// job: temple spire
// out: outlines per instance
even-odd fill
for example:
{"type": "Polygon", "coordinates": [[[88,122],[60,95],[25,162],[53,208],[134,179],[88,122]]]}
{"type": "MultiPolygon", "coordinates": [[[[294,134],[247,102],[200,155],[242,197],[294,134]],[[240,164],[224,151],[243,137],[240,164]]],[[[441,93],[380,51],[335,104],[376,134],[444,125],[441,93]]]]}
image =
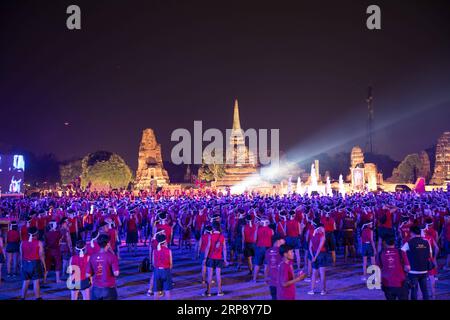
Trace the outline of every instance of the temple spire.
{"type": "Polygon", "coordinates": [[[235,100],[234,107],[233,124],[232,130],[240,130],[241,128],[239,114],[238,100],[236,98],[235,100]]]}

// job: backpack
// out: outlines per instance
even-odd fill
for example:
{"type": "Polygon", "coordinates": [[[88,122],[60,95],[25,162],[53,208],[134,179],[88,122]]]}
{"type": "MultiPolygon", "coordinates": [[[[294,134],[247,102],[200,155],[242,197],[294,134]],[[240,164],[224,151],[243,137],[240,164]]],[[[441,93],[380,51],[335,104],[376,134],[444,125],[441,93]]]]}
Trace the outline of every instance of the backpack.
{"type": "Polygon", "coordinates": [[[147,257],[143,259],[139,266],[138,271],[142,273],[150,272],[151,270],[150,261],[151,260],[147,257]]]}

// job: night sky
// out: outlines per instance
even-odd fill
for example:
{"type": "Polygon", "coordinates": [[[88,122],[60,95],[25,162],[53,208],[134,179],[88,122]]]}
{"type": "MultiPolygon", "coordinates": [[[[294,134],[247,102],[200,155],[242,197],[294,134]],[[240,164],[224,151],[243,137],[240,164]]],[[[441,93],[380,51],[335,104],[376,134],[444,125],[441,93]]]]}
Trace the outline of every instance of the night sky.
{"type": "Polygon", "coordinates": [[[136,168],[139,143],[142,129],[149,127],[155,130],[167,161],[173,144],[169,134],[178,127],[193,130],[193,120],[203,120],[204,128],[231,128],[234,98],[239,98],[241,122],[244,128],[279,128],[281,149],[285,151],[329,140],[339,150],[349,151],[353,144],[365,145],[367,86],[373,86],[375,117],[374,126],[380,128],[374,136],[374,150],[400,160],[408,153],[417,152],[434,144],[443,131],[450,130],[450,1],[300,1],[176,1],[172,0],[122,1],[77,0],[37,1],[1,0],[0,8],[0,144],[21,148],[40,154],[52,152],[64,160],[98,150],[118,152],[132,168],[136,168]],[[66,28],[66,7],[71,4],[80,5],[82,14],[82,31],[71,31],[66,28]],[[366,29],[366,7],[371,4],[380,5],[382,13],[382,29],[374,31],[366,29]]]}

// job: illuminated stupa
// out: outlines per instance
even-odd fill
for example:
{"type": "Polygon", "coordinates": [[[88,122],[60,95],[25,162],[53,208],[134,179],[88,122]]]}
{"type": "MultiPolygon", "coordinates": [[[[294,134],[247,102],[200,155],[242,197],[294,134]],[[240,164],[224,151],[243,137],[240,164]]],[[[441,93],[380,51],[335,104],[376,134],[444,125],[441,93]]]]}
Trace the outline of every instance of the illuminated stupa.
{"type": "Polygon", "coordinates": [[[239,108],[237,98],[234,105],[233,124],[227,150],[226,159],[232,159],[232,163],[223,165],[225,174],[217,180],[216,187],[231,187],[236,185],[249,178],[257,172],[257,158],[248,148],[245,144],[245,139],[243,131],[241,128],[239,113],[239,108]]]}

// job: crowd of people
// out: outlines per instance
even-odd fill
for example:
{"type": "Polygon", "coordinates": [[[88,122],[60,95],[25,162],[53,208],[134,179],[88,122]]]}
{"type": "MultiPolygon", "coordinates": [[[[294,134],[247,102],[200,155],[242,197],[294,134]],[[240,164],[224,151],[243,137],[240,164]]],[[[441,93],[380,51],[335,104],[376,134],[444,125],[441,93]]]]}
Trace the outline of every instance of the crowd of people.
{"type": "Polygon", "coordinates": [[[23,281],[21,298],[26,300],[29,283],[33,282],[35,299],[42,299],[39,285],[48,283],[53,270],[56,283],[66,281],[72,299],[77,300],[81,292],[83,299],[118,299],[116,280],[120,275],[119,262],[124,249],[134,256],[138,255],[138,244],[149,249],[141,264],[141,268],[151,272],[147,296],[170,299],[173,287],[172,270],[177,263],[172,250],[177,249],[191,254],[199,263],[199,279],[204,287],[203,295],[207,297],[213,294],[223,296],[221,271],[225,267],[248,270],[250,281],[266,281],[272,299],[296,299],[296,282],[305,281],[310,283],[308,294],[327,294],[327,269],[336,266],[338,253],[342,253],[342,264],[361,262],[361,272],[355,276],[368,283],[373,281],[369,266],[380,268],[381,285],[387,299],[417,299],[419,288],[423,299],[436,298],[435,286],[439,270],[450,268],[450,192],[441,190],[419,194],[413,192],[352,194],[345,197],[285,195],[275,196],[252,194],[235,195],[210,193],[201,195],[182,195],[171,196],[164,194],[135,196],[125,193],[103,193],[89,192],[66,195],[50,195],[34,198],[0,198],[0,217],[5,226],[0,237],[0,276],[5,263],[6,279],[14,279],[20,275],[23,281]],[[445,257],[444,265],[438,265],[438,257],[445,257]]]}

